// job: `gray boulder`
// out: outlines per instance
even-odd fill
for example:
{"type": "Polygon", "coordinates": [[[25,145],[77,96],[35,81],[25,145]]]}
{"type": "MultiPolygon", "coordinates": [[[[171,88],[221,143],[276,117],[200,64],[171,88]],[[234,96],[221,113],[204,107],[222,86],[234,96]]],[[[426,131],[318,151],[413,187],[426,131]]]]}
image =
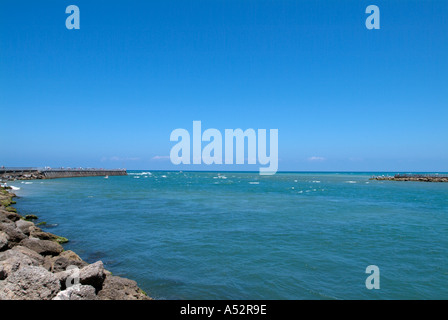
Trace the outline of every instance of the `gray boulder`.
{"type": "Polygon", "coordinates": [[[89,285],[82,285],[79,284],[72,286],[65,290],[58,293],[53,299],[54,300],[98,300],[98,299],[95,293],[95,288],[89,285]]]}
{"type": "Polygon", "coordinates": [[[21,268],[9,276],[3,281],[0,287],[0,300],[50,300],[56,296],[60,289],[60,285],[58,280],[55,275],[46,270],[42,267],[30,266],[21,268]]]}
{"type": "Polygon", "coordinates": [[[36,252],[26,247],[20,246],[16,246],[10,250],[12,251],[10,252],[18,252],[30,258],[34,263],[33,265],[42,265],[44,262],[44,257],[36,252]]]}
{"type": "Polygon", "coordinates": [[[75,266],[79,268],[82,268],[88,265],[88,263],[84,262],[77,254],[70,250],[62,252],[59,256],[47,257],[45,258],[44,267],[50,271],[55,273],[60,272],[66,270],[68,266],[75,266]]]}
{"type": "Polygon", "coordinates": [[[102,289],[103,283],[106,276],[104,268],[102,261],[99,261],[84,267],[80,271],[80,283],[84,285],[90,285],[92,286],[98,291],[102,289]]]}
{"type": "Polygon", "coordinates": [[[20,245],[28,248],[40,254],[41,255],[45,256],[49,255],[54,256],[58,255],[63,251],[63,247],[57,243],[47,240],[42,240],[31,238],[27,239],[25,239],[20,242],[20,245]]]}
{"type": "Polygon", "coordinates": [[[0,209],[0,222],[11,222],[18,221],[21,217],[20,215],[14,212],[10,212],[3,209],[0,209]]]}
{"type": "Polygon", "coordinates": [[[18,219],[15,223],[18,229],[24,233],[24,234],[29,235],[30,235],[30,228],[35,226],[33,222],[26,221],[21,219],[19,221],[18,219]]]}
{"type": "Polygon", "coordinates": [[[26,235],[20,230],[16,227],[15,223],[11,222],[9,223],[0,223],[0,231],[2,231],[8,235],[9,237],[9,247],[12,247],[16,245],[21,241],[26,238],[26,235]]]}
{"type": "Polygon", "coordinates": [[[103,289],[97,293],[100,300],[151,300],[137,285],[135,281],[128,279],[110,275],[108,275],[105,280],[103,284],[103,289]]]}
{"type": "Polygon", "coordinates": [[[0,251],[2,251],[8,249],[9,236],[4,232],[2,231],[0,231],[0,251]]]}
{"type": "Polygon", "coordinates": [[[10,250],[6,250],[8,251],[0,252],[0,281],[6,278],[10,275],[18,270],[23,267],[34,266],[38,266],[39,262],[22,253],[18,251],[10,250]]]}

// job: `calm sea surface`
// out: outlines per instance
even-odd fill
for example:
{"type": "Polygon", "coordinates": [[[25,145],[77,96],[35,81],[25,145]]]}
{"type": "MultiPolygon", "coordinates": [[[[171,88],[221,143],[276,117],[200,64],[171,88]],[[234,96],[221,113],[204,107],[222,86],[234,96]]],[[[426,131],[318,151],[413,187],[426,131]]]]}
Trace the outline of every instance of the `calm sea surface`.
{"type": "Polygon", "coordinates": [[[35,214],[48,225],[45,230],[71,239],[64,247],[74,251],[88,262],[102,260],[111,272],[134,280],[153,297],[159,299],[448,299],[448,183],[369,181],[370,173],[278,173],[273,176],[260,176],[256,173],[208,172],[154,172],[132,171],[126,177],[112,177],[72,178],[29,182],[17,181],[9,184],[21,188],[15,193],[20,197],[16,206],[21,214],[35,214]],[[371,264],[380,268],[380,290],[366,290],[366,268],[371,264]]]}

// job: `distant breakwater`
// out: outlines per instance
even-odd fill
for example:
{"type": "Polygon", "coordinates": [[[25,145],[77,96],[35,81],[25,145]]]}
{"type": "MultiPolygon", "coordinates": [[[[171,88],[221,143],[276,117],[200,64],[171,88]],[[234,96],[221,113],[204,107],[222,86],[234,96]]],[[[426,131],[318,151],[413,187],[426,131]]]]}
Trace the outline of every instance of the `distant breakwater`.
{"type": "Polygon", "coordinates": [[[17,196],[10,192],[10,187],[0,187],[0,300],[152,300],[137,285],[135,281],[116,276],[104,268],[102,261],[89,264],[81,259],[76,253],[70,250],[65,251],[61,244],[66,243],[68,239],[44,231],[32,222],[39,218],[33,215],[21,216],[12,205],[16,202],[12,199],[17,196]]]}
{"type": "Polygon", "coordinates": [[[409,181],[430,182],[448,182],[448,175],[425,174],[424,174],[397,174],[393,176],[375,176],[370,179],[373,180],[377,180],[398,181],[409,181]]]}
{"type": "Polygon", "coordinates": [[[0,168],[0,180],[4,181],[25,180],[50,179],[76,177],[108,176],[123,176],[127,175],[126,169],[86,169],[82,168],[72,169],[60,168],[56,169],[48,168],[0,168]]]}

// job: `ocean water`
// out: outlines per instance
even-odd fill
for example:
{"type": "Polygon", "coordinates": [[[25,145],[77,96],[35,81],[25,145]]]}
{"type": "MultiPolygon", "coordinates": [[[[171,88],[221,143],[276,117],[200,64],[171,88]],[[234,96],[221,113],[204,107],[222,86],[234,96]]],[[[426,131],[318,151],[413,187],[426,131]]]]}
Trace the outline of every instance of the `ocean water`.
{"type": "Polygon", "coordinates": [[[64,248],[73,250],[88,262],[102,260],[111,272],[137,281],[140,287],[157,299],[448,299],[448,184],[441,183],[370,181],[371,173],[278,173],[273,176],[260,176],[256,173],[216,172],[154,172],[132,171],[126,177],[109,177],[73,178],[26,182],[17,181],[10,184],[21,189],[15,191],[19,198],[16,206],[21,214],[35,214],[48,225],[44,230],[70,238],[64,248]],[[380,290],[366,289],[366,268],[374,264],[380,269],[380,290]]]}

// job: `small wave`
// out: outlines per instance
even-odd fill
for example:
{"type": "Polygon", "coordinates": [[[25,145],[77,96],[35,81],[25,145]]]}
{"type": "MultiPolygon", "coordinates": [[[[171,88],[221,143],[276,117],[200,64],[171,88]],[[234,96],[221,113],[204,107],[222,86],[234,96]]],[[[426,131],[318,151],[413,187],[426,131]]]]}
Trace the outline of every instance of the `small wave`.
{"type": "Polygon", "coordinates": [[[249,184],[256,185],[260,184],[260,182],[249,182],[249,184]]]}
{"type": "Polygon", "coordinates": [[[140,179],[140,176],[134,176],[134,179],[140,179]]]}
{"type": "Polygon", "coordinates": [[[20,188],[20,187],[11,186],[11,189],[16,191],[21,189],[20,188]]]}
{"type": "Polygon", "coordinates": [[[358,183],[355,181],[345,181],[345,183],[358,183]]]}
{"type": "Polygon", "coordinates": [[[25,182],[25,184],[33,184],[33,182],[25,182]]]}
{"type": "Polygon", "coordinates": [[[150,172],[143,172],[139,173],[129,173],[129,175],[138,176],[143,176],[152,175],[152,173],[150,172]]]}
{"type": "Polygon", "coordinates": [[[160,176],[163,178],[167,178],[167,176],[165,175],[160,176]]]}
{"type": "Polygon", "coordinates": [[[319,181],[315,180],[317,181],[312,181],[312,183],[321,183],[321,181],[319,181]]]}

